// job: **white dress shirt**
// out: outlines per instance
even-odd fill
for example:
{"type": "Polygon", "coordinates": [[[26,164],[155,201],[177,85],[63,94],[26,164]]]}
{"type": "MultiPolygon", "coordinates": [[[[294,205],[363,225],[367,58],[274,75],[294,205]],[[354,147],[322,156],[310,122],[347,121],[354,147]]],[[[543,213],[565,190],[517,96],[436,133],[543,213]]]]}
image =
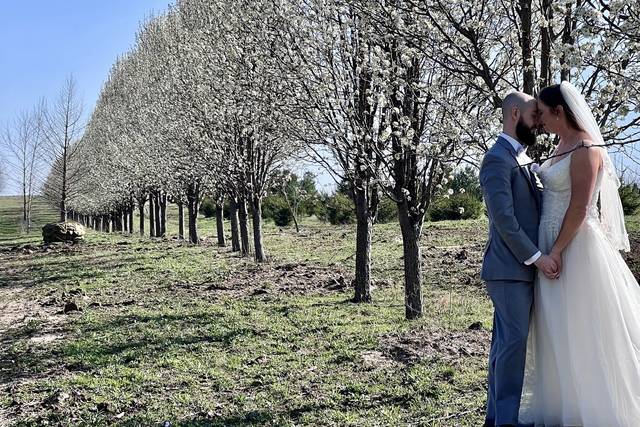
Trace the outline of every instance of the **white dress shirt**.
{"type": "MultiPolygon", "coordinates": [[[[517,153],[516,159],[520,165],[531,163],[532,159],[526,154],[526,148],[518,141],[507,134],[503,132],[500,136],[509,142],[517,153]]],[[[523,262],[526,265],[530,265],[534,263],[539,259],[542,254],[539,250],[530,258],[523,262]]],[[[527,174],[531,173],[525,167],[527,174]]]]}

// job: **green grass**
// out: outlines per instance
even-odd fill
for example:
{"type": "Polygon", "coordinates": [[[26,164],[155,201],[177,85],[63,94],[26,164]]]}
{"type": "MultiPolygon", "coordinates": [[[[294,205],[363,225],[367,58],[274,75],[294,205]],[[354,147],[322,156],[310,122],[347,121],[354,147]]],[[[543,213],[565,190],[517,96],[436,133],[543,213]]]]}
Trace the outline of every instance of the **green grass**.
{"type": "Polygon", "coordinates": [[[14,244],[27,243],[40,240],[40,227],[46,223],[58,221],[58,214],[44,200],[38,197],[33,199],[31,211],[32,211],[31,233],[26,233],[26,224],[22,222],[23,214],[22,199],[18,197],[6,196],[0,196],[0,244],[14,244]]]}
{"type": "Polygon", "coordinates": [[[178,426],[289,425],[389,425],[476,426],[482,423],[491,307],[477,274],[486,232],[486,221],[448,222],[427,225],[422,243],[425,262],[425,316],[414,322],[404,321],[401,238],[396,224],[375,225],[373,248],[374,303],[362,305],[351,304],[351,288],[331,289],[325,285],[342,275],[349,284],[354,262],[354,226],[331,226],[312,219],[303,220],[301,233],[267,224],[264,238],[271,262],[258,266],[214,245],[215,221],[200,218],[203,245],[193,246],[176,240],[175,212],[171,209],[167,240],[90,232],[80,245],[22,250],[24,244],[38,244],[40,226],[57,215],[39,200],[33,221],[37,231],[27,235],[19,232],[19,199],[0,198],[0,336],[0,425],[89,425],[154,426],[167,420],[178,426]],[[61,315],[61,310],[71,299],[84,310],[61,315]],[[467,330],[474,321],[484,324],[483,330],[467,330]]]}

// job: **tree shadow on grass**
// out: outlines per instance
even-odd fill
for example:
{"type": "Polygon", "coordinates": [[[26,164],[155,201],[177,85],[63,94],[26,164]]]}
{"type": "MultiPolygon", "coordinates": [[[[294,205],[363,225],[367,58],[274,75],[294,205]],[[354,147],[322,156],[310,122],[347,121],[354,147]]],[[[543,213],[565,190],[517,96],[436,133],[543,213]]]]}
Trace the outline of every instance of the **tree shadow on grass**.
{"type": "Polygon", "coordinates": [[[89,257],[85,259],[62,257],[54,258],[35,265],[31,264],[27,268],[17,260],[5,263],[0,271],[0,288],[7,288],[43,285],[72,280],[84,280],[104,278],[117,272],[119,268],[125,266],[129,268],[135,266],[137,272],[151,269],[151,267],[143,264],[136,256],[116,257],[110,256],[89,257]]]}
{"type": "MultiPolygon", "coordinates": [[[[305,403],[290,410],[284,409],[285,410],[272,409],[266,410],[260,409],[241,412],[233,415],[221,416],[198,415],[177,421],[168,420],[176,425],[188,427],[229,427],[271,425],[277,421],[289,420],[293,422],[300,422],[300,420],[305,414],[317,412],[331,408],[331,406],[320,403],[305,403]]],[[[151,420],[146,417],[137,417],[135,416],[116,424],[122,427],[130,427],[143,425],[152,426],[162,426],[162,420],[151,420]]]]}

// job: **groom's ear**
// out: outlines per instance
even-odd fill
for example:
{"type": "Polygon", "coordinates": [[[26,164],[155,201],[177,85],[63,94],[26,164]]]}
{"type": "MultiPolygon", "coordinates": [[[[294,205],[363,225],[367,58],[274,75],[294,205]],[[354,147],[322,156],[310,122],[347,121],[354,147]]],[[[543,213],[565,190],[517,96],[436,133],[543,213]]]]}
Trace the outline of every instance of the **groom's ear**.
{"type": "Polygon", "coordinates": [[[515,106],[511,108],[511,118],[515,124],[516,123],[517,123],[520,117],[521,112],[519,108],[520,107],[515,106]]]}

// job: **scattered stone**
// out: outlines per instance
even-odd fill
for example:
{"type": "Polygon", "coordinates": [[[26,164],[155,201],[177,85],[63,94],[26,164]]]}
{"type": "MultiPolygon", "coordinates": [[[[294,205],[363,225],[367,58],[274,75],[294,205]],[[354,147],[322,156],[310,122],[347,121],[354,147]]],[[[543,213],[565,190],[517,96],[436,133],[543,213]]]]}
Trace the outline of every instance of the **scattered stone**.
{"type": "Polygon", "coordinates": [[[103,412],[113,412],[110,404],[106,402],[99,402],[96,407],[98,411],[103,412]]]}
{"type": "Polygon", "coordinates": [[[469,324],[468,330],[482,330],[482,323],[478,321],[474,322],[470,325],[469,324]]]}
{"type": "Polygon", "coordinates": [[[278,270],[291,271],[295,269],[298,265],[303,266],[304,266],[304,264],[286,263],[288,264],[284,264],[276,266],[275,265],[275,269],[278,270]]]}
{"type": "Polygon", "coordinates": [[[66,303],[64,308],[63,310],[64,314],[67,314],[74,311],[81,311],[80,309],[75,302],[71,301],[66,303]]]}
{"type": "Polygon", "coordinates": [[[42,228],[43,239],[45,243],[62,242],[77,242],[84,239],[85,229],[82,225],[76,222],[67,221],[66,222],[47,224],[42,228]]]}
{"type": "Polygon", "coordinates": [[[57,297],[53,297],[41,302],[41,306],[51,306],[56,305],[60,302],[57,297]]]}
{"type": "Polygon", "coordinates": [[[345,288],[346,286],[345,280],[343,276],[341,275],[336,279],[330,279],[326,287],[326,289],[331,290],[340,290],[345,288]]]}
{"type": "Polygon", "coordinates": [[[59,390],[58,390],[44,400],[43,404],[46,406],[56,406],[62,403],[70,397],[70,395],[59,390]]]}
{"type": "Polygon", "coordinates": [[[465,260],[468,258],[468,253],[466,249],[463,249],[455,255],[455,258],[460,261],[465,260]]]}
{"type": "Polygon", "coordinates": [[[208,290],[228,290],[228,288],[224,286],[216,284],[212,284],[205,289],[208,290]]]}
{"type": "Polygon", "coordinates": [[[464,363],[467,357],[488,357],[491,338],[490,332],[483,329],[479,330],[453,331],[436,328],[420,328],[398,334],[391,334],[382,337],[380,351],[395,361],[411,366],[421,360],[442,360],[453,364],[464,363]]]}

